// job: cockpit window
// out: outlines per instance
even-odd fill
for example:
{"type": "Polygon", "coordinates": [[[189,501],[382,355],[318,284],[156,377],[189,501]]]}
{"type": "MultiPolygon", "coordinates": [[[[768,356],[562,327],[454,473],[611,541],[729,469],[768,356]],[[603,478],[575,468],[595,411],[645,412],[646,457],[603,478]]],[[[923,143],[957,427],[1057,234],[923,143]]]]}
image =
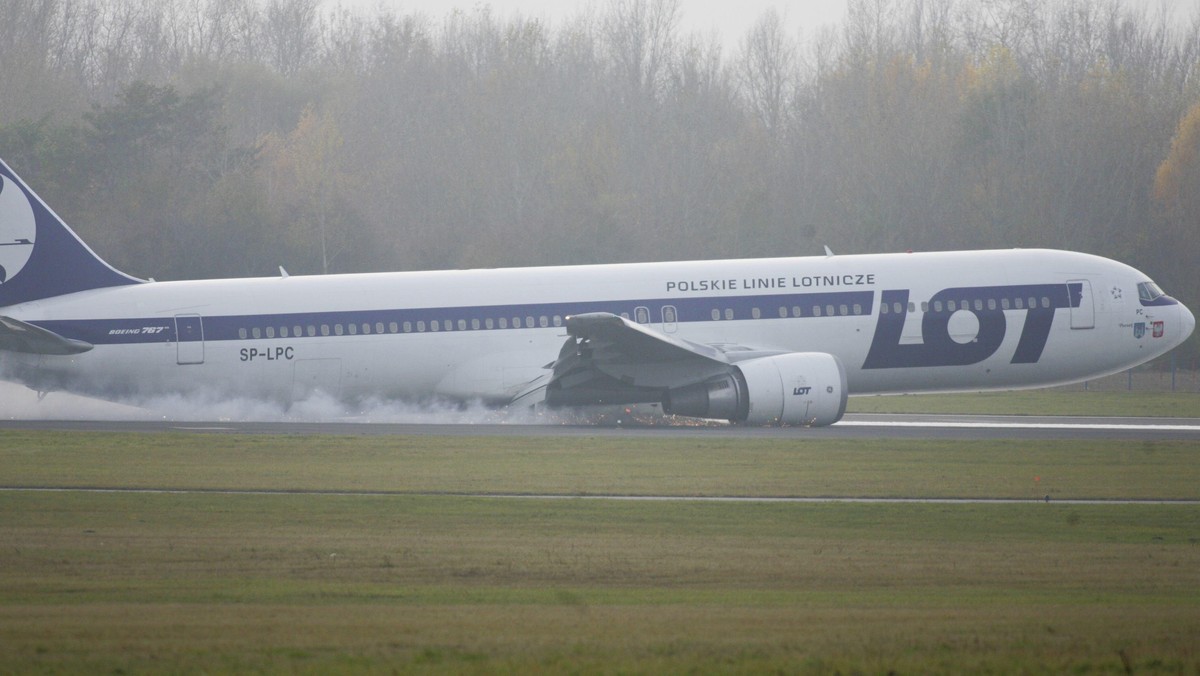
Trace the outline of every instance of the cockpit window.
{"type": "Polygon", "coordinates": [[[1164,295],[1164,292],[1159,288],[1157,284],[1151,281],[1138,283],[1139,300],[1149,302],[1153,301],[1164,295]]]}

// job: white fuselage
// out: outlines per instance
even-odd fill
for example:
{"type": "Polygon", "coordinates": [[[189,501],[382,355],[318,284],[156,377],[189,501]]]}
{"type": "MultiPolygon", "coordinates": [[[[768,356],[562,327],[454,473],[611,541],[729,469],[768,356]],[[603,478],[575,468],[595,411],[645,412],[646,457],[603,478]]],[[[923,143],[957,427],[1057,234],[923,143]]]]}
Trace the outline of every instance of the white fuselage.
{"type": "Polygon", "coordinates": [[[110,395],[208,390],[291,401],[319,388],[340,397],[449,397],[505,404],[529,382],[545,375],[567,339],[564,317],[589,312],[621,314],[660,333],[700,344],[770,352],[822,352],[836,355],[845,366],[849,393],[1004,389],[1062,384],[1117,372],[1165,353],[1189,335],[1195,322],[1186,308],[1169,298],[1139,299],[1139,286],[1149,278],[1129,266],[1096,256],[1049,250],[1007,250],[343,275],[146,283],[85,291],[5,308],[1,313],[95,345],[91,351],[69,356],[3,354],[4,374],[42,390],[61,388],[110,395]]]}

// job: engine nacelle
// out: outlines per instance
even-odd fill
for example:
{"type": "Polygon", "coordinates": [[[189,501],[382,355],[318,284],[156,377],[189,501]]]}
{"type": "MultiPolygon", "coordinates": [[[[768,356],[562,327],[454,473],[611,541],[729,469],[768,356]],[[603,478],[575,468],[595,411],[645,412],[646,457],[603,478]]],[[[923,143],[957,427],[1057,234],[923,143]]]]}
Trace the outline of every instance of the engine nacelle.
{"type": "Polygon", "coordinates": [[[722,418],[753,425],[801,425],[824,426],[838,422],[845,412],[848,394],[845,369],[837,357],[827,353],[790,353],[740,362],[728,373],[704,382],[670,390],[663,402],[665,412],[691,417],[722,418]]]}

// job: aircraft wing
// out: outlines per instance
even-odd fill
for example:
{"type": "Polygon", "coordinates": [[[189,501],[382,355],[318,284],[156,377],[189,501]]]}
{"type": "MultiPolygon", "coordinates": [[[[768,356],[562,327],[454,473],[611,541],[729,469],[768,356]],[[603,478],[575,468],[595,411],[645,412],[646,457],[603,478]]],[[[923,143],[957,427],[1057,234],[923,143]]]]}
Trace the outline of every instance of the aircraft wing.
{"type": "Polygon", "coordinates": [[[68,355],[86,352],[94,347],[87,342],[66,338],[50,331],[10,317],[0,316],[0,350],[26,353],[50,355],[68,355]]]}
{"type": "Polygon", "coordinates": [[[588,313],[568,317],[565,322],[569,336],[556,361],[551,364],[552,373],[545,384],[547,404],[572,406],[596,404],[618,404],[661,401],[665,390],[698,382],[729,372],[731,365],[742,358],[772,354],[739,348],[729,351],[689,341],[660,332],[611,313],[588,313]]]}
{"type": "Polygon", "coordinates": [[[683,362],[703,364],[708,361],[724,365],[729,363],[719,351],[709,346],[695,343],[658,332],[620,316],[609,313],[598,312],[571,316],[566,319],[567,333],[591,351],[591,359],[600,363],[609,362],[666,363],[683,362]]]}

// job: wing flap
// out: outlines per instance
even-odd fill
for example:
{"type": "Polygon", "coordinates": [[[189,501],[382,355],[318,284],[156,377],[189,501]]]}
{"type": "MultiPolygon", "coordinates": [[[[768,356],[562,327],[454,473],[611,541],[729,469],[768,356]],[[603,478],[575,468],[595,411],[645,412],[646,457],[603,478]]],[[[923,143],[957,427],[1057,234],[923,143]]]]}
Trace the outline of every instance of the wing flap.
{"type": "Polygon", "coordinates": [[[729,363],[723,354],[711,347],[691,342],[658,332],[619,316],[609,313],[589,313],[567,317],[566,326],[569,334],[587,346],[592,351],[592,359],[597,361],[618,360],[622,362],[644,365],[658,363],[682,361],[701,361],[724,365],[729,363]]]}
{"type": "Polygon", "coordinates": [[[33,354],[54,355],[69,355],[83,353],[92,349],[93,345],[84,341],[70,339],[32,324],[9,317],[0,316],[0,350],[33,354]]]}

